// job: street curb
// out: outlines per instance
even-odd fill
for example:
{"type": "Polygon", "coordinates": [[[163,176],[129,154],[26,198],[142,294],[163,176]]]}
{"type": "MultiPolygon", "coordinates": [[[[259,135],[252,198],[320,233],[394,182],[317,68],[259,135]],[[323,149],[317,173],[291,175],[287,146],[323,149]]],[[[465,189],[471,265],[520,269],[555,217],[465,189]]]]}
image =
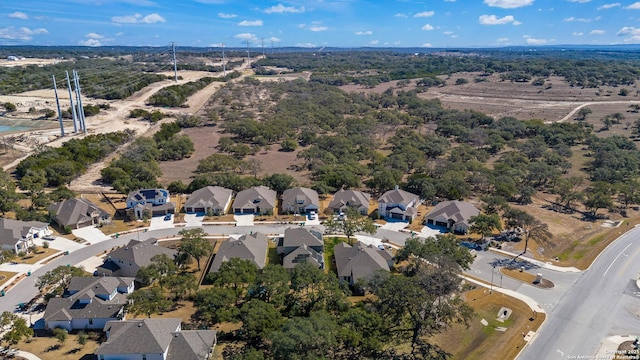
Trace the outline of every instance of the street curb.
{"type": "Polygon", "coordinates": [[[566,267],[558,266],[527,257],[516,254],[500,249],[491,248],[488,250],[504,255],[513,256],[536,265],[543,268],[550,270],[561,272],[566,272],[579,273],[583,271],[575,267],[566,267]]]}

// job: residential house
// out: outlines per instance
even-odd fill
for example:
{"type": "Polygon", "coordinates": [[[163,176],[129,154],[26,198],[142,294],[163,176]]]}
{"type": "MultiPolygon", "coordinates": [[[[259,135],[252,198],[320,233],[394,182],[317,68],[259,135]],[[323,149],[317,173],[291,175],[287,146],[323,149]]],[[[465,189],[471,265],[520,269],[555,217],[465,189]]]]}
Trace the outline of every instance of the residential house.
{"type": "Polygon", "coordinates": [[[70,280],[69,285],[63,297],[51,298],[48,302],[43,316],[46,329],[63,328],[69,331],[87,329],[103,329],[108,321],[125,319],[124,306],[128,303],[127,296],[134,291],[134,278],[128,277],[75,277],[70,280]]]}
{"type": "Polygon", "coordinates": [[[381,270],[390,271],[391,266],[393,266],[393,259],[391,254],[387,251],[371,245],[367,245],[357,241],[353,247],[343,242],[341,242],[334,247],[334,255],[339,279],[344,281],[353,286],[358,280],[368,277],[381,270]]]}
{"type": "Polygon", "coordinates": [[[333,212],[338,213],[344,212],[349,208],[357,210],[361,215],[369,215],[370,195],[357,190],[346,190],[342,189],[335,193],[331,202],[329,203],[329,207],[333,212]]]}
{"type": "Polygon", "coordinates": [[[97,275],[103,276],[120,276],[135,277],[140,269],[151,264],[154,256],[164,254],[173,259],[178,252],[172,249],[166,248],[158,245],[158,241],[154,237],[144,241],[131,240],[128,244],[110,252],[102,266],[97,268],[97,275]]]}
{"type": "Polygon", "coordinates": [[[201,213],[218,215],[222,215],[226,214],[231,204],[233,191],[219,186],[208,186],[195,191],[190,195],[185,203],[184,208],[186,213],[201,213]]]}
{"type": "Polygon", "coordinates": [[[259,214],[263,215],[268,214],[273,214],[276,206],[276,192],[265,186],[256,186],[249,189],[241,191],[237,194],[233,204],[234,212],[244,214],[259,214]]]}
{"type": "Polygon", "coordinates": [[[469,230],[469,219],[474,216],[476,216],[481,212],[474,206],[467,202],[455,200],[453,201],[446,201],[438,203],[426,216],[425,220],[425,224],[430,225],[441,226],[452,232],[466,234],[469,230]]]}
{"type": "Polygon", "coordinates": [[[418,213],[417,209],[421,202],[420,201],[419,196],[400,189],[397,185],[394,189],[386,192],[378,199],[378,206],[379,214],[384,218],[408,221],[412,221],[418,213]]]}
{"type": "Polygon", "coordinates": [[[112,321],[106,324],[103,328],[106,334],[107,340],[100,345],[95,354],[99,360],[127,360],[131,359],[154,360],[205,360],[210,358],[217,341],[215,330],[181,330],[181,318],[148,318],[146,319],[135,319],[123,321],[112,321]]]}
{"type": "Polygon", "coordinates": [[[70,199],[49,205],[47,209],[52,216],[53,220],[59,227],[63,229],[67,227],[74,229],[111,222],[111,214],[85,198],[79,198],[77,199],[70,199]]]}
{"type": "Polygon", "coordinates": [[[209,272],[217,272],[222,264],[224,262],[228,261],[232,258],[237,258],[249,260],[255,264],[260,270],[266,265],[266,261],[268,249],[268,239],[266,235],[255,231],[255,233],[242,235],[240,238],[236,239],[231,238],[227,241],[222,242],[212,262],[209,272]]]}
{"type": "Polygon", "coordinates": [[[301,187],[294,188],[285,190],[282,197],[282,209],[283,213],[307,214],[312,211],[318,213],[320,206],[318,193],[313,189],[301,187]]]}
{"type": "Polygon", "coordinates": [[[1,250],[9,250],[15,252],[16,254],[20,252],[28,252],[28,247],[35,245],[33,238],[41,238],[51,234],[47,223],[35,221],[24,221],[2,218],[0,218],[0,242],[1,250]]]}
{"type": "Polygon", "coordinates": [[[126,200],[127,210],[132,211],[135,217],[139,219],[146,217],[159,216],[175,213],[175,204],[170,201],[170,196],[168,191],[164,189],[140,189],[129,192],[126,200]]]}
{"type": "Polygon", "coordinates": [[[324,245],[322,233],[316,229],[303,227],[298,227],[294,228],[289,228],[285,229],[284,236],[281,240],[281,242],[277,248],[277,253],[282,256],[283,262],[283,266],[287,269],[292,269],[301,262],[308,261],[313,263],[323,270],[325,266],[323,254],[324,254],[324,245]]]}

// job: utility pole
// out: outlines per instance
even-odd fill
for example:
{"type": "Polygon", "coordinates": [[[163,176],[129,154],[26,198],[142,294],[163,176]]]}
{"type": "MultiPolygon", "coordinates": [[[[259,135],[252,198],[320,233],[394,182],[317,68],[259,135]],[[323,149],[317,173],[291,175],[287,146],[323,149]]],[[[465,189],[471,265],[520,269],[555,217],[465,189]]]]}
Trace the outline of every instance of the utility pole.
{"type": "Polygon", "coordinates": [[[80,126],[84,133],[86,134],[87,132],[85,116],[83,106],[82,104],[81,91],[79,80],[79,76],[77,72],[73,70],[74,79],[75,83],[76,95],[78,104],[79,118],[80,122],[80,126]]]}
{"type": "Polygon", "coordinates": [[[246,40],[247,48],[247,58],[249,62],[251,60],[249,46],[249,40],[246,40]]]}
{"type": "Polygon", "coordinates": [[[77,124],[77,115],[75,107],[73,102],[73,98],[72,93],[68,71],[65,71],[66,75],[67,85],[69,94],[70,104],[72,111],[73,124],[74,128],[74,133],[78,133],[77,124]]]}
{"type": "Polygon", "coordinates": [[[222,43],[222,60],[223,72],[223,76],[226,76],[226,65],[225,60],[224,47],[224,43],[222,43]]]}
{"type": "Polygon", "coordinates": [[[54,88],[54,92],[56,100],[58,114],[60,127],[61,132],[61,136],[64,137],[65,133],[64,134],[64,129],[62,117],[59,100],[57,91],[57,87],[55,77],[55,75],[52,75],[53,84],[54,88]]]}
{"type": "Polygon", "coordinates": [[[177,71],[176,53],[175,49],[175,45],[172,41],[172,49],[174,68],[174,74],[176,84],[178,82],[177,71]]]}
{"type": "Polygon", "coordinates": [[[263,58],[265,56],[264,45],[264,38],[261,39],[262,54],[263,58]]]}

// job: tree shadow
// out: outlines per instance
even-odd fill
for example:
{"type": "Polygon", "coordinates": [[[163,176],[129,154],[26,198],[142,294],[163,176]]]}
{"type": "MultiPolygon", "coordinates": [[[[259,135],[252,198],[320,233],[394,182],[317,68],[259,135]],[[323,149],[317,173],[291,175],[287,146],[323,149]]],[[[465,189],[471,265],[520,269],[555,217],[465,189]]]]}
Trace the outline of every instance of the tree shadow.
{"type": "Polygon", "coordinates": [[[531,270],[540,268],[540,266],[522,259],[512,258],[514,259],[495,259],[488,263],[494,267],[501,267],[511,269],[520,269],[524,268],[524,270],[531,270]]]}

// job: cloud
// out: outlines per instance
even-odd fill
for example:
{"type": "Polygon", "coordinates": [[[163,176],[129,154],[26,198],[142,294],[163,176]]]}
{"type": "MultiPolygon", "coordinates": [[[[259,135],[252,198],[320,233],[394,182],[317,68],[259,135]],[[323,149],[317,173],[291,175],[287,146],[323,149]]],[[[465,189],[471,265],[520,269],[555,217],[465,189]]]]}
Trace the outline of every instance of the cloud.
{"type": "Polygon", "coordinates": [[[235,18],[239,15],[235,14],[231,14],[220,12],[219,14],[218,12],[218,17],[225,19],[230,19],[235,18]]]}
{"type": "Polygon", "coordinates": [[[482,15],[480,16],[479,17],[479,23],[482,25],[501,25],[513,23],[511,24],[516,25],[522,24],[516,20],[513,16],[509,15],[499,18],[495,15],[482,15]]]}
{"type": "Polygon", "coordinates": [[[585,34],[582,32],[573,32],[572,35],[575,36],[582,36],[585,34]]]}
{"type": "Polygon", "coordinates": [[[31,28],[23,27],[17,29],[12,26],[8,26],[10,27],[0,28],[0,39],[16,40],[27,41],[32,40],[34,35],[48,34],[47,30],[43,28],[29,29],[31,28]]]}
{"type": "Polygon", "coordinates": [[[618,36],[622,36],[631,35],[633,36],[640,35],[640,28],[630,27],[623,27],[615,34],[618,36]]]}
{"type": "Polygon", "coordinates": [[[318,32],[327,31],[328,29],[328,27],[324,26],[314,25],[310,27],[309,26],[309,30],[314,32],[318,32]]]}
{"type": "Polygon", "coordinates": [[[517,8],[527,6],[533,4],[534,0],[484,0],[484,3],[489,6],[502,8],[509,9],[517,8]]]}
{"type": "Polygon", "coordinates": [[[256,20],[252,21],[244,20],[237,24],[240,26],[263,26],[263,21],[261,20],[256,20]]]}
{"type": "Polygon", "coordinates": [[[433,46],[431,43],[425,43],[421,45],[421,47],[425,47],[429,48],[433,46]]]}
{"type": "Polygon", "coordinates": [[[567,0],[567,1],[575,3],[587,3],[591,1],[592,0],[567,0]]]}
{"type": "Polygon", "coordinates": [[[409,17],[405,14],[401,13],[397,13],[394,16],[394,17],[407,18],[409,17]]]}
{"type": "Polygon", "coordinates": [[[425,24],[421,29],[426,31],[430,31],[434,29],[434,27],[433,26],[429,24],[425,24]]]}
{"type": "Polygon", "coordinates": [[[371,45],[377,45],[379,44],[379,40],[373,40],[368,43],[371,45]]]}
{"type": "Polygon", "coordinates": [[[22,12],[17,11],[17,12],[12,13],[7,16],[10,18],[26,20],[29,18],[28,15],[22,12]]]}
{"type": "Polygon", "coordinates": [[[91,38],[90,38],[86,40],[82,40],[78,42],[80,45],[84,46],[97,47],[102,46],[102,44],[99,40],[91,38]]]}
{"type": "Polygon", "coordinates": [[[105,37],[97,33],[92,32],[85,35],[86,38],[91,39],[102,39],[105,37]]]}
{"type": "Polygon", "coordinates": [[[499,38],[495,41],[498,43],[507,43],[509,42],[509,38],[505,38],[507,37],[503,38],[499,38]]]}
{"type": "Polygon", "coordinates": [[[298,43],[294,46],[298,47],[311,48],[318,47],[315,44],[311,43],[298,43]]]}
{"type": "Polygon", "coordinates": [[[590,32],[590,35],[602,35],[606,33],[606,31],[605,30],[595,29],[590,32]]]}
{"type": "Polygon", "coordinates": [[[621,5],[620,3],[611,3],[609,4],[605,4],[601,6],[598,7],[597,10],[604,10],[613,8],[618,7],[622,6],[621,5]]]}
{"type": "Polygon", "coordinates": [[[431,17],[436,13],[433,11],[423,11],[425,12],[420,12],[415,14],[413,17],[416,18],[427,17],[431,17]]]}
{"type": "Polygon", "coordinates": [[[571,17],[565,18],[561,21],[566,22],[579,22],[588,23],[593,21],[597,21],[601,19],[601,17],[599,16],[593,19],[587,18],[581,18],[571,17]]]}
{"type": "Polygon", "coordinates": [[[626,9],[631,9],[636,10],[640,9],[640,2],[636,2],[626,7],[626,9]]]}
{"type": "Polygon", "coordinates": [[[258,40],[257,36],[255,34],[249,33],[242,33],[234,35],[234,38],[239,39],[244,41],[248,40],[250,42],[257,42],[258,40]]]}
{"type": "Polygon", "coordinates": [[[133,15],[119,16],[115,16],[111,18],[111,21],[118,24],[130,24],[141,23],[150,24],[162,22],[162,23],[167,21],[163,17],[156,13],[150,14],[143,17],[141,14],[137,13],[133,15]]]}
{"type": "Polygon", "coordinates": [[[117,37],[124,35],[124,33],[123,32],[119,32],[114,35],[117,37]]]}
{"type": "Polygon", "coordinates": [[[280,4],[271,7],[264,10],[264,12],[268,14],[275,13],[304,13],[305,11],[305,7],[303,6],[299,8],[298,8],[291,6],[284,6],[283,4],[279,3],[280,4]]]}
{"type": "Polygon", "coordinates": [[[374,33],[370,30],[366,30],[368,31],[359,31],[354,34],[357,35],[361,35],[359,36],[366,35],[371,35],[374,33]]]}
{"type": "Polygon", "coordinates": [[[452,31],[446,31],[442,33],[445,35],[452,35],[455,33],[452,31]]]}
{"type": "Polygon", "coordinates": [[[548,40],[546,39],[539,39],[526,36],[526,41],[528,45],[542,45],[547,44],[548,40]]]}

